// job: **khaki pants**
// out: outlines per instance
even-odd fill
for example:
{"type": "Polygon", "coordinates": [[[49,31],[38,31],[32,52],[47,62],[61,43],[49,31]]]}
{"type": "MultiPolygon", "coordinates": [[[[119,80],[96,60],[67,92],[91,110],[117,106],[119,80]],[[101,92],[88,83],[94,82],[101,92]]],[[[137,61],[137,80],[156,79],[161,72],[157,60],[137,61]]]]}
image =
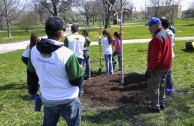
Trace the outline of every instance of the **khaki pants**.
{"type": "Polygon", "coordinates": [[[150,99],[153,106],[154,105],[155,107],[159,107],[161,105],[159,104],[164,104],[165,102],[165,87],[166,79],[167,71],[169,70],[159,70],[157,71],[153,71],[150,73],[150,77],[147,81],[148,83],[148,87],[150,95],[150,99]]]}

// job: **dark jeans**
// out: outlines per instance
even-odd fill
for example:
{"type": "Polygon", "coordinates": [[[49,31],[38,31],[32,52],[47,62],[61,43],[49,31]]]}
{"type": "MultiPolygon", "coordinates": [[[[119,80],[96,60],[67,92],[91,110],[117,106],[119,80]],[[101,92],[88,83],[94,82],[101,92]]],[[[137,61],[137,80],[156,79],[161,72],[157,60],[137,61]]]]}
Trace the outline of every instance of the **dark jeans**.
{"type": "Polygon", "coordinates": [[[173,85],[172,76],[172,72],[170,68],[167,73],[166,84],[165,88],[172,89],[173,89],[173,85]]]}
{"type": "Polygon", "coordinates": [[[114,51],[112,55],[113,64],[115,62],[115,58],[114,58],[117,54],[118,58],[119,68],[120,71],[121,69],[121,52],[116,52],[114,51]]]}
{"type": "Polygon", "coordinates": [[[44,107],[44,117],[43,126],[56,126],[58,122],[60,116],[63,117],[66,122],[68,126],[80,126],[81,124],[81,103],[79,99],[78,98],[70,102],[65,104],[59,105],[52,107],[44,107]]]}
{"type": "Polygon", "coordinates": [[[86,71],[85,69],[86,73],[86,76],[89,78],[91,78],[91,73],[90,60],[90,54],[85,54],[84,56],[84,60],[83,67],[85,63],[86,65],[86,71]]]}
{"type": "MultiPolygon", "coordinates": [[[[79,87],[79,91],[82,92],[84,88],[84,81],[82,81],[82,83],[77,87],[79,87]]],[[[77,58],[79,63],[82,67],[83,70],[83,65],[84,59],[78,58],[77,58]]],[[[84,75],[82,77],[84,80],[84,75]]]]}
{"type": "Polygon", "coordinates": [[[29,95],[30,93],[32,95],[37,93],[39,88],[39,86],[38,81],[39,81],[38,77],[35,72],[30,72],[27,68],[27,83],[29,95]]]}

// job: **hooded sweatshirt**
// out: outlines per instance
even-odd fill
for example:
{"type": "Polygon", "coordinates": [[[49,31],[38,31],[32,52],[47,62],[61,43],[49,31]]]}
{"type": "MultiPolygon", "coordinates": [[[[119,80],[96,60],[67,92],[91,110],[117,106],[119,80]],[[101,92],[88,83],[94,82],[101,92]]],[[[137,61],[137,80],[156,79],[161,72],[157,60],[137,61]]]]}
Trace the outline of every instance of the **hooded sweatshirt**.
{"type": "Polygon", "coordinates": [[[63,46],[63,43],[61,43],[57,41],[49,39],[41,39],[41,40],[36,46],[32,48],[30,58],[31,63],[30,61],[28,64],[28,68],[30,72],[34,72],[38,75],[41,93],[42,93],[42,98],[43,102],[57,104],[64,103],[65,100],[77,98],[78,96],[79,88],[78,90],[78,85],[83,81],[82,78],[82,69],[77,60],[77,58],[73,52],[69,49],[63,46]]]}

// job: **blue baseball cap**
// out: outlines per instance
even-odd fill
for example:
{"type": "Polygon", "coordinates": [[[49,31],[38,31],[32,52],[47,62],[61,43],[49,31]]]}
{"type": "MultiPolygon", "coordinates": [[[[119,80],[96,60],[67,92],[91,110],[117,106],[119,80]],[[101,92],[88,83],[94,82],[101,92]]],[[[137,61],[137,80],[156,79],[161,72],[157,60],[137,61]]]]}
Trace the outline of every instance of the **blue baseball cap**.
{"type": "Polygon", "coordinates": [[[144,25],[147,26],[151,26],[153,24],[157,24],[162,25],[162,24],[159,18],[157,17],[152,17],[147,24],[144,25]]]}

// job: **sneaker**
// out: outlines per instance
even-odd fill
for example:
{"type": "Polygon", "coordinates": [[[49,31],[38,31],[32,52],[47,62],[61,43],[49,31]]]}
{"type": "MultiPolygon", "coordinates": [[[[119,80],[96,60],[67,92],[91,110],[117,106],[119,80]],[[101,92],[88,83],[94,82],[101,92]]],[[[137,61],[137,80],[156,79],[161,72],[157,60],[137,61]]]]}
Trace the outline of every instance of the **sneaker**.
{"type": "Polygon", "coordinates": [[[83,90],[81,91],[79,91],[78,97],[82,96],[84,92],[83,90]]]}
{"type": "Polygon", "coordinates": [[[165,88],[165,92],[171,93],[174,92],[174,88],[165,88]]]}
{"type": "Polygon", "coordinates": [[[164,110],[166,108],[165,104],[161,104],[160,107],[160,109],[164,110]]]}
{"type": "Polygon", "coordinates": [[[159,113],[160,112],[160,108],[156,106],[151,103],[149,103],[148,106],[148,110],[152,112],[156,112],[159,113]]]}
{"type": "Polygon", "coordinates": [[[42,101],[40,95],[36,97],[35,98],[35,104],[34,111],[41,111],[42,101]]]}

